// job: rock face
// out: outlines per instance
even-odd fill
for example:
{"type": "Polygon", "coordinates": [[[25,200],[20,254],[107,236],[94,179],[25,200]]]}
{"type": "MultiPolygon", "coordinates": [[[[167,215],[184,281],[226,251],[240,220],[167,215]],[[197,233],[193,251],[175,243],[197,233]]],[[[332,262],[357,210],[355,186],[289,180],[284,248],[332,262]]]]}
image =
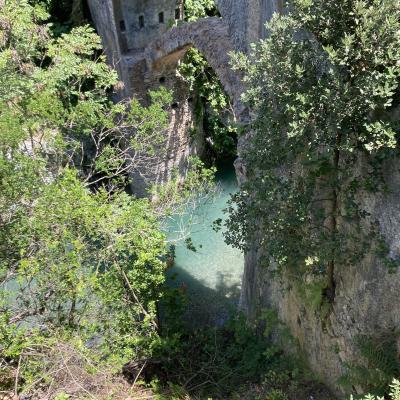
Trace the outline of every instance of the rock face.
{"type": "MultiPolygon", "coordinates": [[[[367,254],[359,263],[348,266],[337,266],[335,273],[336,291],[332,311],[326,316],[308,306],[303,294],[288,275],[277,276],[273,271],[262,268],[260,260],[262,250],[253,248],[246,255],[241,300],[241,306],[250,319],[256,318],[264,308],[276,309],[280,318],[289,328],[293,336],[298,342],[316,376],[320,378],[338,395],[342,395],[342,389],[337,380],[346,373],[345,363],[359,363],[359,351],[355,342],[358,335],[366,335],[373,338],[397,336],[398,355],[400,355],[400,270],[391,274],[380,258],[373,254],[367,254]]],[[[283,2],[274,0],[219,0],[220,10],[228,26],[237,50],[248,52],[250,43],[267,35],[263,23],[270,19],[274,12],[283,12],[283,2]]],[[[360,207],[370,212],[370,221],[378,220],[381,233],[390,247],[390,255],[395,258],[399,258],[400,252],[400,175],[398,160],[388,162],[384,169],[388,192],[384,195],[374,195],[363,193],[360,197],[360,207]]],[[[246,180],[246,169],[240,157],[240,152],[251,139],[251,132],[239,139],[239,157],[235,164],[239,182],[246,180]]],[[[359,171],[364,167],[361,162],[359,171]]]]}
{"type": "MultiPolygon", "coordinates": [[[[400,356],[400,270],[390,273],[382,258],[372,253],[367,254],[357,263],[344,266],[336,265],[334,277],[336,285],[335,296],[331,311],[326,314],[312,308],[307,302],[301,289],[288,274],[275,275],[273,270],[267,270],[261,266],[262,249],[251,248],[250,243],[250,251],[246,254],[241,299],[241,307],[250,319],[255,319],[263,309],[271,308],[276,310],[280,319],[286,324],[307,358],[314,373],[339,396],[343,395],[343,388],[338,384],[338,379],[347,373],[346,364],[358,365],[362,360],[356,342],[357,337],[363,335],[380,340],[384,338],[397,340],[397,355],[400,356]]],[[[369,222],[378,221],[379,230],[389,247],[391,257],[398,260],[400,255],[400,182],[399,159],[386,162],[384,169],[384,179],[388,189],[387,193],[378,195],[360,193],[359,205],[369,213],[369,222]]],[[[242,51],[248,51],[248,43],[256,38],[265,36],[266,32],[257,22],[257,15],[270,18],[274,12],[283,10],[281,3],[270,0],[252,3],[244,15],[245,21],[240,30],[234,19],[235,7],[239,2],[243,8],[251,1],[241,0],[228,5],[229,1],[221,1],[227,8],[225,12],[233,14],[229,27],[238,31],[235,36],[242,51]],[[251,14],[256,22],[252,24],[246,22],[251,20],[251,14]]],[[[239,157],[235,164],[239,182],[246,181],[246,169],[240,157],[240,152],[251,139],[251,132],[239,139],[239,157]]],[[[354,168],[361,174],[366,164],[362,162],[354,168]]]]}
{"type": "Polygon", "coordinates": [[[250,44],[261,38],[265,38],[266,32],[264,25],[271,18],[274,13],[282,13],[284,6],[284,0],[217,0],[218,7],[229,28],[230,34],[237,51],[249,52],[250,44]]]}
{"type": "MultiPolygon", "coordinates": [[[[336,284],[335,297],[331,309],[326,316],[319,310],[313,308],[306,300],[300,286],[288,274],[276,275],[273,270],[267,270],[261,266],[259,261],[262,250],[253,249],[246,255],[244,279],[242,289],[241,305],[250,319],[255,318],[262,309],[269,308],[277,310],[280,319],[289,327],[293,337],[297,339],[299,346],[306,355],[311,367],[318,377],[340,396],[343,392],[337,380],[346,374],[345,364],[360,365],[359,349],[356,344],[357,339],[361,334],[380,341],[390,339],[399,342],[400,324],[400,270],[391,273],[381,257],[371,253],[365,255],[358,263],[335,266],[334,280],[336,284]]],[[[370,220],[379,222],[380,231],[390,248],[390,255],[398,259],[400,252],[400,175],[397,161],[388,162],[385,168],[385,182],[388,186],[388,193],[384,195],[363,194],[360,206],[370,213],[370,220]]],[[[400,356],[400,347],[396,351],[400,356]]],[[[308,278],[304,278],[304,286],[308,278]]]]}

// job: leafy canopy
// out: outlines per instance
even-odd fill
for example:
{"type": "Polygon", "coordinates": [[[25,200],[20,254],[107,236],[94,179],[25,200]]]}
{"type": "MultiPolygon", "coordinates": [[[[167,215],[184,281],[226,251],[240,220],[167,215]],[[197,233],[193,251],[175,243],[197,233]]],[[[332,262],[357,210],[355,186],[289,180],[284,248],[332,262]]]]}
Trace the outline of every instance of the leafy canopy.
{"type": "MultiPolygon", "coordinates": [[[[387,256],[386,248],[375,231],[375,222],[370,218],[361,201],[365,192],[383,192],[386,186],[382,176],[382,163],[397,154],[399,126],[396,114],[399,103],[400,52],[400,6],[398,2],[382,0],[292,0],[289,15],[274,17],[268,25],[268,37],[255,44],[250,58],[240,54],[234,55],[234,67],[245,71],[249,89],[244,97],[253,112],[249,145],[243,152],[248,178],[241,191],[233,200],[227,240],[242,249],[257,239],[253,234],[255,225],[259,230],[258,245],[262,247],[266,262],[280,269],[289,268],[297,274],[323,275],[327,279],[324,290],[329,289],[331,300],[334,294],[334,265],[359,262],[367,250],[375,250],[387,256]]],[[[394,266],[394,261],[386,259],[390,267],[394,266]]]]}
{"type": "MultiPolygon", "coordinates": [[[[230,101],[221,84],[217,76],[201,53],[196,48],[191,48],[187,52],[183,61],[179,67],[180,74],[185,78],[194,94],[197,96],[196,107],[197,124],[204,126],[204,131],[207,136],[207,141],[216,156],[220,157],[226,155],[231,156],[236,154],[236,129],[232,121],[232,107],[230,101]]],[[[194,21],[200,18],[220,16],[214,0],[185,0],[185,19],[188,21],[194,21]]]]}
{"type": "Polygon", "coordinates": [[[158,216],[149,200],[140,200],[125,194],[126,176],[133,171],[149,169],[162,140],[167,117],[165,104],[170,102],[170,94],[164,91],[151,94],[154,102],[148,107],[143,107],[135,100],[114,105],[108,96],[119,86],[116,73],[108,66],[100,52],[100,40],[90,27],[82,26],[56,38],[44,22],[49,17],[42,4],[32,5],[26,0],[6,1],[0,12],[0,334],[0,361],[10,369],[18,369],[17,380],[13,385],[18,392],[35,389],[35,382],[51,383],[62,359],[53,357],[62,342],[84,354],[92,367],[103,364],[118,367],[132,358],[151,353],[153,346],[158,342],[156,310],[156,303],[163,296],[165,239],[159,228],[158,216]]]}

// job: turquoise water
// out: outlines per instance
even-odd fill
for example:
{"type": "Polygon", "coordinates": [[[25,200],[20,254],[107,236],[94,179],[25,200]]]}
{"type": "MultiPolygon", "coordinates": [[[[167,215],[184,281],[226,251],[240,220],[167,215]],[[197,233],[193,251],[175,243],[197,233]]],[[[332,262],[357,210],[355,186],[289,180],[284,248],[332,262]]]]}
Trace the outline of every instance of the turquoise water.
{"type": "MultiPolygon", "coordinates": [[[[194,252],[188,249],[184,242],[179,242],[176,246],[174,267],[169,270],[169,279],[170,283],[186,292],[188,300],[187,315],[190,323],[197,326],[202,325],[221,325],[236,308],[239,298],[244,261],[243,254],[239,251],[227,245],[224,241],[222,232],[215,232],[212,228],[213,221],[220,218],[224,220],[227,216],[223,213],[231,194],[239,190],[233,166],[222,166],[216,176],[217,183],[220,189],[218,194],[212,200],[200,205],[194,212],[194,219],[196,223],[189,227],[190,236],[197,251],[194,252]]],[[[176,232],[183,221],[176,221],[170,226],[168,236],[172,239],[176,236],[176,232]]]]}

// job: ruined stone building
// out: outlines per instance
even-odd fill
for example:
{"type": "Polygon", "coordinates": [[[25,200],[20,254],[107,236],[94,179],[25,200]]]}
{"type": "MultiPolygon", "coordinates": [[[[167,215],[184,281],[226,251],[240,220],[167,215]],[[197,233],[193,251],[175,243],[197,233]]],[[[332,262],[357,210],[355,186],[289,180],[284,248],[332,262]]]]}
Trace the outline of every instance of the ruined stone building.
{"type": "Polygon", "coordinates": [[[161,2],[156,0],[140,1],[114,0],[113,3],[114,15],[122,52],[125,53],[129,52],[136,53],[143,51],[151,41],[159,37],[167,31],[176,21],[180,21],[183,17],[183,4],[182,0],[169,0],[161,2]]]}
{"type": "Polygon", "coordinates": [[[149,44],[160,38],[173,26],[182,21],[183,17],[183,0],[169,0],[161,2],[156,0],[137,1],[129,0],[116,0],[110,1],[94,0],[89,2],[93,18],[103,41],[108,60],[117,70],[125,88],[119,97],[124,98],[136,97],[145,105],[149,100],[148,94],[149,90],[156,90],[162,86],[172,91],[174,98],[171,107],[169,128],[165,132],[166,139],[165,147],[159,157],[157,165],[151,166],[151,170],[133,172],[132,181],[136,182],[132,187],[134,192],[139,196],[145,195],[149,182],[164,182],[168,179],[175,166],[184,174],[187,163],[188,156],[192,154],[201,154],[203,147],[201,137],[201,126],[198,135],[188,135],[189,130],[194,130],[195,117],[194,113],[195,105],[187,85],[177,72],[178,62],[183,56],[179,54],[165,59],[154,68],[149,68],[146,62],[145,52],[149,44]]]}
{"type": "MultiPolygon", "coordinates": [[[[167,181],[174,166],[184,175],[189,155],[202,155],[204,148],[204,137],[201,124],[195,120],[196,99],[192,96],[186,83],[176,70],[179,64],[189,47],[195,47],[201,51],[218,76],[225,90],[232,100],[238,119],[243,110],[240,106],[240,94],[244,91],[240,77],[229,68],[229,52],[235,50],[243,50],[248,43],[259,36],[263,25],[261,21],[264,16],[258,15],[259,22],[255,31],[251,22],[254,18],[254,7],[246,1],[219,1],[220,10],[224,18],[207,18],[188,24],[182,24],[184,9],[182,0],[88,0],[93,20],[101,37],[109,63],[117,70],[124,87],[121,98],[135,97],[146,103],[148,99],[148,91],[164,86],[173,92],[174,99],[171,105],[170,124],[166,134],[167,155],[160,156],[158,165],[154,166],[151,176],[144,176],[138,171],[131,179],[135,181],[134,192],[143,196],[148,182],[160,182],[167,181]],[[234,16],[235,9],[243,15],[239,21],[234,16]]],[[[268,12],[275,11],[274,5],[268,12]]]]}

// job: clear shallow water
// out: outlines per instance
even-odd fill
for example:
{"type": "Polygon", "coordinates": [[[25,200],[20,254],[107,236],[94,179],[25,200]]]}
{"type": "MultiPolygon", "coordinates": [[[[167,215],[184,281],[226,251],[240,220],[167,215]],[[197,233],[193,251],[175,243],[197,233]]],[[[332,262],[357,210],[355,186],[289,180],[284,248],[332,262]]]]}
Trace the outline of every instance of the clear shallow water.
{"type": "MultiPolygon", "coordinates": [[[[220,190],[216,198],[198,207],[194,213],[194,219],[199,222],[190,227],[190,236],[197,251],[193,252],[188,249],[184,242],[176,245],[175,253],[176,257],[174,267],[170,269],[168,274],[170,284],[181,289],[187,293],[188,300],[187,313],[188,322],[192,325],[198,326],[205,325],[220,325],[228,318],[230,313],[236,309],[239,298],[244,261],[242,253],[226,244],[223,238],[222,232],[216,232],[211,228],[214,220],[227,218],[222,209],[226,208],[230,195],[238,190],[238,186],[233,166],[229,165],[221,167],[216,177],[220,190]]],[[[174,239],[179,225],[183,222],[178,220],[170,226],[168,234],[170,239],[174,239]]]]}

